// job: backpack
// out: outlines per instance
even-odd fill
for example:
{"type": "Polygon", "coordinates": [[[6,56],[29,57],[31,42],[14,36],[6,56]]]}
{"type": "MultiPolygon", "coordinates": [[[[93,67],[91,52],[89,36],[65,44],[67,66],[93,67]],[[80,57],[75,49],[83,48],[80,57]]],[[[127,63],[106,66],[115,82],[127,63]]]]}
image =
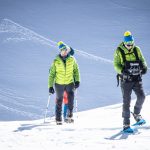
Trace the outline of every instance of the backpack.
{"type": "Polygon", "coordinates": [[[133,52],[136,58],[136,61],[128,61],[126,60],[126,56],[124,56],[128,54],[129,53],[125,54],[124,50],[119,47],[118,48],[122,56],[123,61],[125,65],[124,66],[124,70],[127,70],[130,74],[131,75],[127,75],[125,76],[121,74],[117,74],[117,86],[119,86],[119,78],[120,76],[121,80],[127,81],[131,82],[129,81],[134,81],[139,80],[137,81],[141,80],[141,76],[140,69],[144,67],[143,66],[141,60],[140,60],[137,52],[137,48],[135,47],[133,48],[133,52]]]}

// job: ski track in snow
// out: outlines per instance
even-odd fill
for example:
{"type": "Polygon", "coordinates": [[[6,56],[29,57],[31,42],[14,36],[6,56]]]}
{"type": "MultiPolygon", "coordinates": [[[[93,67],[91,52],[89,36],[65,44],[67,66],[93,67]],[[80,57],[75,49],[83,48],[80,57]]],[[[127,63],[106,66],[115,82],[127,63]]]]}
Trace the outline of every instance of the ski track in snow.
{"type": "Polygon", "coordinates": [[[29,107],[33,109],[38,109],[39,111],[40,107],[35,106],[35,103],[34,105],[28,104],[26,104],[26,105],[19,102],[17,100],[21,101],[22,100],[26,100],[30,99],[30,97],[16,96],[17,94],[12,93],[8,90],[5,91],[0,89],[0,94],[2,97],[1,96],[2,101],[4,96],[5,100],[3,101],[7,102],[6,101],[10,103],[11,101],[8,99],[13,99],[12,103],[13,101],[13,104],[19,105],[17,106],[23,106],[29,108],[29,107]],[[7,100],[6,98],[7,96],[7,100]]]}
{"type": "MultiPolygon", "coordinates": [[[[150,10],[149,6],[145,6],[145,8],[143,8],[139,5],[135,5],[137,4],[133,1],[130,3],[126,3],[125,0],[123,4],[123,1],[119,1],[115,0],[117,1],[111,0],[109,0],[111,3],[119,8],[125,9],[129,10],[127,9],[132,10],[133,9],[134,10],[138,9],[143,10],[150,10]]],[[[145,1],[141,1],[142,5],[144,2],[145,1]]]]}
{"type": "Polygon", "coordinates": [[[1,21],[0,28],[0,32],[3,33],[15,33],[19,34],[19,37],[15,38],[17,37],[13,38],[9,38],[5,41],[13,40],[16,41],[29,40],[33,41],[46,45],[53,47],[56,47],[56,42],[52,41],[48,39],[47,39],[31,30],[24,27],[14,22],[9,19],[4,19],[1,21]]]}
{"type": "MultiPolygon", "coordinates": [[[[20,25],[9,19],[4,19],[1,21],[0,28],[0,33],[13,33],[17,34],[17,37],[10,37],[5,40],[5,42],[13,41],[18,42],[29,40],[34,41],[32,42],[37,42],[41,44],[46,45],[53,47],[57,49],[57,42],[50,40],[42,36],[31,30],[20,25]]],[[[96,56],[92,54],[88,53],[84,51],[75,49],[78,55],[80,55],[89,59],[92,59],[96,61],[100,61],[105,63],[109,63],[112,64],[113,62],[113,61],[102,57],[96,56]]]]}
{"type": "MultiPolygon", "coordinates": [[[[16,33],[18,37],[11,37],[10,39],[10,37],[5,40],[5,42],[13,41],[18,42],[26,41],[27,40],[31,40],[31,41],[39,43],[45,45],[50,46],[56,49],[57,49],[57,42],[50,40],[29,29],[22,26],[9,19],[6,19],[6,18],[2,20],[0,26],[0,33],[16,33]]],[[[81,56],[85,57],[89,59],[91,59],[95,61],[100,61],[104,63],[113,64],[113,61],[99,56],[93,55],[95,54],[91,54],[81,50],[75,49],[76,53],[81,56]]],[[[150,71],[150,68],[148,68],[149,69],[150,71]]]]}
{"type": "Polygon", "coordinates": [[[10,90],[5,90],[0,89],[0,101],[4,103],[0,103],[0,107],[11,112],[14,112],[23,116],[27,116],[32,119],[36,119],[44,117],[41,115],[37,115],[37,114],[32,112],[32,113],[28,111],[24,111],[27,110],[31,109],[30,110],[41,112],[40,111],[44,113],[44,110],[37,106],[34,105],[36,104],[31,105],[31,104],[20,103],[23,100],[27,100],[25,101],[30,102],[30,97],[16,96],[17,94],[14,93],[10,90]],[[19,100],[20,102],[18,102],[19,100]]]}
{"type": "Polygon", "coordinates": [[[40,116],[40,118],[43,116],[39,115],[35,114],[37,113],[32,113],[21,110],[19,110],[15,108],[1,104],[0,103],[0,107],[5,108],[3,109],[7,110],[11,112],[14,112],[23,116],[26,116],[32,119],[38,119],[40,116]]]}
{"type": "MultiPolygon", "coordinates": [[[[22,26],[9,19],[6,19],[6,18],[2,20],[0,26],[0,33],[13,33],[17,34],[17,37],[9,37],[4,41],[7,42],[11,41],[20,42],[28,40],[32,40],[30,41],[35,42],[52,47],[56,49],[57,49],[57,42],[50,40],[29,29],[22,26]]],[[[81,50],[75,49],[75,50],[77,54],[86,58],[91,59],[95,61],[100,61],[104,63],[113,64],[113,61],[99,56],[97,56],[93,54],[91,54],[81,50]]],[[[150,71],[150,68],[148,68],[149,69],[150,71]]]]}

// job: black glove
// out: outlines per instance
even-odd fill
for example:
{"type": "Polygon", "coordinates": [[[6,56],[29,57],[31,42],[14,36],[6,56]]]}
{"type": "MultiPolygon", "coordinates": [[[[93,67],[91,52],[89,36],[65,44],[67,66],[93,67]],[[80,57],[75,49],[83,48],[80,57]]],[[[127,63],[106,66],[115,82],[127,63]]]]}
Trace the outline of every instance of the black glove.
{"type": "Polygon", "coordinates": [[[124,80],[130,80],[130,74],[128,70],[124,69],[121,71],[121,79],[124,80]]]}
{"type": "Polygon", "coordinates": [[[80,82],[78,81],[76,81],[75,84],[75,89],[76,89],[80,86],[80,82]]]}
{"type": "Polygon", "coordinates": [[[122,69],[121,74],[124,75],[129,75],[129,71],[125,69],[122,69]]]}
{"type": "Polygon", "coordinates": [[[146,74],[147,72],[147,68],[143,68],[141,72],[141,74],[146,74]]]}
{"type": "Polygon", "coordinates": [[[49,89],[49,93],[52,94],[56,93],[55,92],[53,87],[50,87],[49,89]]]}

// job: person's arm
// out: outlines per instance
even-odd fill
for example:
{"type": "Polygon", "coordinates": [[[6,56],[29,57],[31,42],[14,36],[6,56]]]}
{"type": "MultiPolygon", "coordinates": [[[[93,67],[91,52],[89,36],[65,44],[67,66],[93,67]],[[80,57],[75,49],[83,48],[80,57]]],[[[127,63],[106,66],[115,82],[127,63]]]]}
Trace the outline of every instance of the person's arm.
{"type": "Polygon", "coordinates": [[[138,54],[140,60],[141,60],[143,66],[142,71],[142,72],[144,75],[147,71],[147,67],[148,69],[146,61],[139,47],[136,47],[138,54]]]}
{"type": "Polygon", "coordinates": [[[74,67],[74,78],[75,82],[78,81],[80,82],[80,74],[78,65],[76,61],[75,60],[74,67]]]}
{"type": "Polygon", "coordinates": [[[117,49],[114,54],[114,59],[113,63],[115,71],[119,74],[121,74],[123,70],[123,66],[121,60],[120,54],[118,50],[119,49],[117,49]]]}
{"type": "Polygon", "coordinates": [[[49,89],[51,86],[52,88],[54,83],[56,70],[55,66],[55,62],[53,62],[49,70],[49,76],[48,81],[48,85],[49,89]]]}

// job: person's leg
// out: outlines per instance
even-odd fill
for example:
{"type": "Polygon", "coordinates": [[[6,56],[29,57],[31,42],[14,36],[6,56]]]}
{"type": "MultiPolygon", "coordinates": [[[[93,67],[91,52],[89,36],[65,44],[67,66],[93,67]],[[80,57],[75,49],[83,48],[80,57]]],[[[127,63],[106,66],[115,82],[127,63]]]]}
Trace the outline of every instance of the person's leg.
{"type": "Polygon", "coordinates": [[[64,120],[65,120],[67,116],[68,104],[65,104],[64,102],[63,112],[63,116],[64,120]]]}
{"type": "Polygon", "coordinates": [[[130,108],[131,96],[133,83],[131,82],[121,82],[121,88],[123,99],[123,105],[122,112],[122,116],[124,120],[123,121],[123,125],[130,125],[130,108]]]}
{"type": "Polygon", "coordinates": [[[56,117],[56,121],[62,121],[62,115],[61,117],[62,113],[62,105],[64,90],[65,86],[63,85],[55,84],[56,98],[56,109],[55,113],[56,117]]]}
{"type": "Polygon", "coordinates": [[[72,83],[68,85],[66,85],[66,89],[68,96],[68,115],[67,113],[68,117],[72,117],[73,115],[74,99],[74,84],[72,83]]]}
{"type": "Polygon", "coordinates": [[[133,89],[137,97],[137,98],[134,108],[134,112],[135,116],[140,114],[142,108],[145,98],[145,96],[142,83],[140,80],[140,82],[136,82],[134,85],[133,89]]]}
{"type": "Polygon", "coordinates": [[[68,95],[66,91],[64,91],[63,102],[64,106],[63,104],[64,108],[63,106],[63,116],[64,120],[65,120],[67,116],[68,104],[68,95]]]}

